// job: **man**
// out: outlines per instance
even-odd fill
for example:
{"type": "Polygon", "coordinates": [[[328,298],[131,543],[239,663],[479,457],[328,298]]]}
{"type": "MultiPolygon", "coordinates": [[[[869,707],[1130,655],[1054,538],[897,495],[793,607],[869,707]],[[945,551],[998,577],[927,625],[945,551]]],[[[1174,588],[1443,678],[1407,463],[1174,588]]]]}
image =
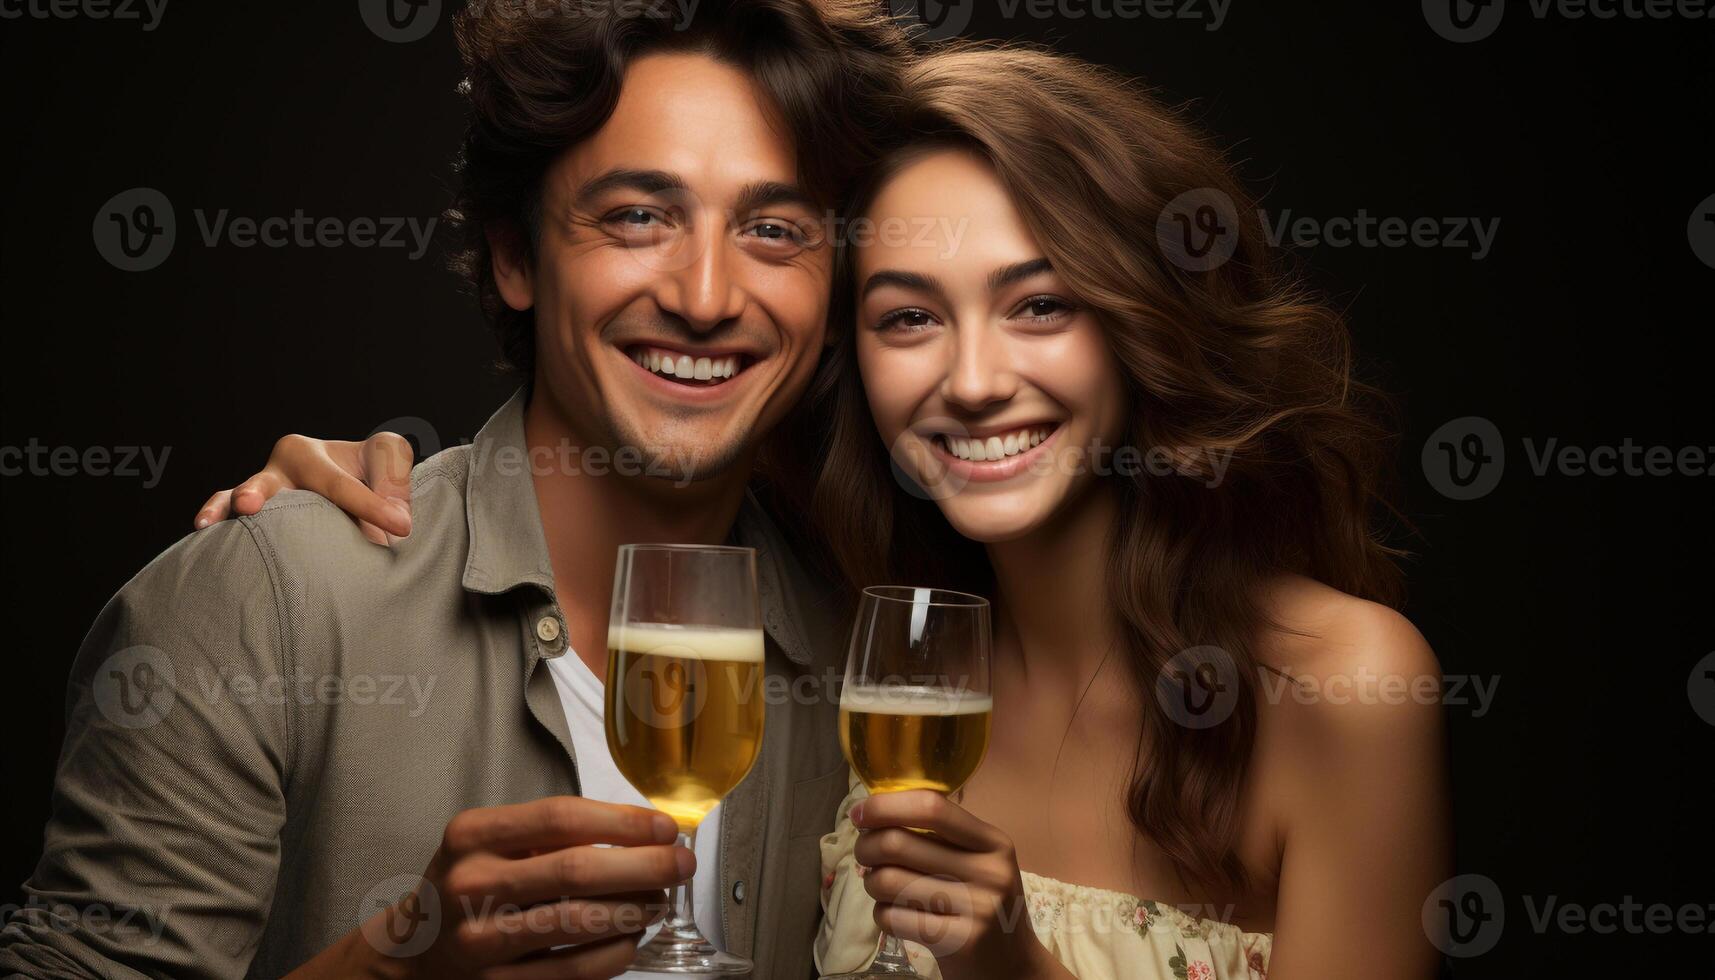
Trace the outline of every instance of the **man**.
{"type": "Polygon", "coordinates": [[[472,108],[458,195],[466,267],[505,349],[528,381],[473,441],[416,467],[410,493],[418,531],[389,549],[373,548],[334,506],[311,494],[281,494],[256,516],[210,525],[168,550],[121,590],[96,621],[72,670],[67,727],[43,857],[0,943],[0,974],[55,977],[611,976],[623,969],[664,890],[696,868],[705,928],[728,949],[756,960],[755,977],[805,977],[818,910],[818,841],[847,785],[828,697],[771,699],[762,755],[695,856],[673,845],[672,822],[650,811],[584,797],[619,794],[588,679],[602,676],[614,549],[628,541],[734,542],[758,548],[770,678],[788,682],[833,666],[828,608],[746,489],[761,443],[806,388],[823,348],[833,257],[821,220],[881,139],[880,106],[906,48],[899,32],[869,0],[704,0],[690,25],[585,3],[530,17],[508,4],[471,5],[456,23],[472,108]]]}

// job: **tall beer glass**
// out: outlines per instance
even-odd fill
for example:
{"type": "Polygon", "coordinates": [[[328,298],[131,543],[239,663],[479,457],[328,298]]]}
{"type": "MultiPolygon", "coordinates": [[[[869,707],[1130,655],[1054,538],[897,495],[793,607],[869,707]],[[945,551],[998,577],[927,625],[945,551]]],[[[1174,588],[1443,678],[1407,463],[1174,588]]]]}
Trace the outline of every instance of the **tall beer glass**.
{"type": "MultiPolygon", "coordinates": [[[[851,639],[840,710],[841,740],[848,762],[872,794],[918,789],[955,793],[978,768],[987,749],[992,715],[990,680],[990,608],[982,597],[938,589],[880,586],[865,588],[851,639]]],[[[898,938],[884,934],[877,954],[866,970],[823,980],[859,980],[876,977],[916,976],[898,938]]]]}
{"type": "MultiPolygon", "coordinates": [[[[746,776],[759,754],[764,726],[764,647],[753,548],[625,544],[618,555],[609,632],[605,712],[606,740],[619,770],[638,791],[679,824],[679,844],[693,850],[697,827],[715,805],[746,776]]],[[[751,960],[718,950],[697,930],[690,880],[675,887],[672,912],[653,939],[641,947],[631,970],[656,973],[743,974],[752,970],[751,960]]]]}

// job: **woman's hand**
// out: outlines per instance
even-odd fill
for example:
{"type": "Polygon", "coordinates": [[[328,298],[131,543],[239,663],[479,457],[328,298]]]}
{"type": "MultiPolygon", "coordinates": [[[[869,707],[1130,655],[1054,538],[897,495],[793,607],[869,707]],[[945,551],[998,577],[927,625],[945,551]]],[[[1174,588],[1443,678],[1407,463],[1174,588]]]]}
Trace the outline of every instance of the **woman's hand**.
{"type": "Polygon", "coordinates": [[[1001,977],[1064,978],[1073,976],[1037,941],[1030,919],[1016,856],[1008,836],[937,793],[921,790],[872,795],[856,804],[849,815],[861,833],[853,851],[868,893],[876,900],[875,919],[884,932],[926,946],[936,957],[939,968],[948,979],[1001,977]],[[925,835],[906,828],[917,828],[932,832],[925,835]]]}
{"type": "Polygon", "coordinates": [[[285,489],[305,489],[323,496],[357,521],[364,536],[376,544],[387,545],[389,536],[406,537],[411,531],[410,476],[414,455],[408,440],[394,432],[380,432],[361,442],[319,440],[299,435],[284,436],[275,445],[264,469],[230,490],[216,492],[198,512],[193,525],[199,529],[231,516],[256,514],[273,495],[285,489]]]}

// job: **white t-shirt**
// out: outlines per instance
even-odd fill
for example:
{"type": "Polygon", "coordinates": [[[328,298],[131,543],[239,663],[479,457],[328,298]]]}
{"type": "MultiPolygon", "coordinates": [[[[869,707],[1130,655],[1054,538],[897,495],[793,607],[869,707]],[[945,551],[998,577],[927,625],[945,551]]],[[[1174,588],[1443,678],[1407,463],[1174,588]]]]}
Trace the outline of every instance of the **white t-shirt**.
{"type": "MultiPolygon", "coordinates": [[[[604,725],[604,683],[568,645],[565,655],[546,661],[561,698],[575,754],[583,797],[595,800],[651,808],[651,804],[620,773],[609,752],[604,725]]],[[[695,842],[697,868],[692,884],[695,921],[706,939],[724,950],[724,932],[719,911],[719,850],[721,809],[718,804],[700,824],[695,842]]],[[[629,972],[621,975],[628,980],[641,980],[654,975],[629,972]]],[[[652,937],[658,929],[657,925],[645,935],[652,937]]]]}

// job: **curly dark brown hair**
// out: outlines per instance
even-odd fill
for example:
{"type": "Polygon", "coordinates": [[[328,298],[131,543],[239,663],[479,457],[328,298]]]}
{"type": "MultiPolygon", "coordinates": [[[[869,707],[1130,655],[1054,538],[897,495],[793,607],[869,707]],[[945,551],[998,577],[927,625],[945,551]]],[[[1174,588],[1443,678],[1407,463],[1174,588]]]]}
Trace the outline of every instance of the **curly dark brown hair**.
{"type": "Polygon", "coordinates": [[[510,309],[497,294],[487,233],[497,222],[519,230],[533,252],[536,240],[542,175],[556,157],[600,128],[614,109],[628,63],[644,54],[664,51],[699,52],[746,70],[769,96],[796,143],[801,180],[831,207],[884,146],[889,108],[911,45],[877,0],[701,0],[687,23],[665,10],[650,13],[648,5],[558,0],[490,0],[466,6],[457,16],[455,30],[466,73],[459,90],[469,99],[470,118],[458,163],[459,189],[446,218],[458,236],[451,263],[477,295],[483,314],[496,333],[506,365],[529,379],[534,364],[534,313],[510,309]]]}

